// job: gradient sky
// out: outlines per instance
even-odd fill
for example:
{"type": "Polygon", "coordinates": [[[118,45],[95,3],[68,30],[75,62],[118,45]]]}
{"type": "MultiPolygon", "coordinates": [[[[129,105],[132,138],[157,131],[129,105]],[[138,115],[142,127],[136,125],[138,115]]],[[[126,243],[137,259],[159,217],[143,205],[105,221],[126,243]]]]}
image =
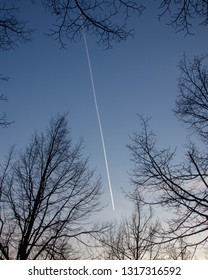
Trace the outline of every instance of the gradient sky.
{"type": "MultiPolygon", "coordinates": [[[[185,132],[183,127],[179,124],[172,111],[177,93],[178,63],[184,53],[190,58],[197,54],[207,53],[208,40],[207,29],[203,27],[194,28],[195,36],[186,36],[182,33],[175,33],[172,27],[166,25],[167,19],[163,18],[160,23],[158,19],[157,3],[153,2],[139,19],[135,16],[131,18],[130,25],[135,28],[135,37],[124,42],[114,45],[113,49],[105,50],[96,44],[96,37],[87,37],[98,103],[103,129],[115,202],[116,211],[113,215],[124,214],[130,206],[124,201],[121,187],[127,191],[132,189],[129,183],[129,177],[128,173],[132,167],[128,151],[125,145],[130,143],[129,136],[140,129],[137,114],[153,117],[151,123],[158,138],[159,147],[178,147],[179,154],[185,142],[185,132]]],[[[69,124],[74,142],[83,137],[85,145],[85,153],[89,158],[91,168],[96,168],[96,174],[101,175],[105,192],[103,199],[109,203],[109,207],[105,211],[107,217],[112,217],[112,210],[100,135],[93,98],[92,90],[85,48],[83,40],[76,43],[69,43],[67,50],[59,50],[59,44],[41,33],[48,31],[50,18],[46,16],[44,10],[32,5],[29,1],[18,1],[22,7],[22,14],[24,18],[28,19],[31,27],[37,28],[32,41],[12,51],[0,53],[1,68],[0,72],[5,76],[10,76],[9,82],[1,83],[1,92],[7,95],[9,100],[7,104],[0,104],[0,110],[7,113],[9,118],[16,122],[8,128],[1,131],[0,159],[5,155],[12,144],[21,149],[27,144],[35,130],[42,131],[46,128],[50,119],[58,113],[68,112],[69,124]]]]}

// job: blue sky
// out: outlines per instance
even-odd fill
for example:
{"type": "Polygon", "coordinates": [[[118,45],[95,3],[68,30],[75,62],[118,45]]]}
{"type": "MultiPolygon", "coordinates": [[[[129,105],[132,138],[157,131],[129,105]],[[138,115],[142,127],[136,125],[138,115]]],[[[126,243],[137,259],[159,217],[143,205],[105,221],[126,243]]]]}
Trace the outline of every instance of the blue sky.
{"type": "MultiPolygon", "coordinates": [[[[132,166],[130,160],[129,153],[125,145],[130,143],[129,136],[140,129],[137,114],[141,114],[152,117],[151,125],[157,135],[159,147],[177,147],[180,153],[185,142],[185,132],[183,127],[179,124],[172,111],[177,93],[178,63],[184,52],[190,57],[203,53],[207,53],[208,39],[206,28],[202,27],[194,29],[196,35],[184,37],[184,33],[175,33],[172,27],[165,25],[167,20],[158,21],[156,5],[155,1],[143,14],[140,18],[131,17],[130,25],[135,28],[135,37],[124,42],[114,45],[113,49],[106,50],[96,44],[96,37],[87,37],[97,97],[103,129],[115,202],[116,211],[113,215],[125,214],[129,206],[124,200],[121,188],[127,191],[133,189],[130,185],[128,172],[132,166]]],[[[96,169],[96,173],[101,175],[105,192],[103,199],[110,204],[105,211],[107,217],[112,217],[112,211],[101,141],[94,103],[85,47],[83,40],[73,43],[69,43],[67,50],[60,50],[58,44],[50,38],[41,34],[47,31],[50,20],[38,6],[31,6],[30,1],[18,1],[20,4],[24,2],[22,12],[29,21],[32,26],[37,28],[32,42],[25,44],[12,51],[0,53],[1,69],[2,74],[10,77],[9,82],[1,83],[1,92],[7,94],[9,101],[6,105],[2,103],[0,109],[6,112],[11,120],[16,123],[6,129],[1,129],[1,142],[0,149],[1,159],[12,144],[16,144],[17,148],[23,148],[28,142],[35,130],[40,131],[45,129],[49,120],[59,112],[68,112],[69,124],[74,142],[83,137],[85,145],[85,153],[89,158],[91,167],[96,169]]]]}

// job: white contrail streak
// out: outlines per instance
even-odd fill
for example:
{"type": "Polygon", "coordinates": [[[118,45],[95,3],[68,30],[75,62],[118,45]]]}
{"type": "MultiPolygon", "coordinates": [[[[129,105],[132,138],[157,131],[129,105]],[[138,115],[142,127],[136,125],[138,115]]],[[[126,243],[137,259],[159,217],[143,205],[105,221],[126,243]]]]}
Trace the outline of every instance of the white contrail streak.
{"type": "Polygon", "coordinates": [[[112,189],[110,175],[109,171],[108,162],[106,151],[104,138],[103,134],[102,125],[100,117],[98,105],[97,100],[95,87],[93,75],[92,70],[91,63],[88,46],[84,30],[83,31],[83,35],[86,51],[88,63],[90,74],[91,81],[93,93],[94,100],[97,116],[99,127],[101,138],[103,150],[104,157],[106,170],[108,181],[109,188],[111,199],[113,211],[115,210],[115,206],[114,201],[112,189]]]}

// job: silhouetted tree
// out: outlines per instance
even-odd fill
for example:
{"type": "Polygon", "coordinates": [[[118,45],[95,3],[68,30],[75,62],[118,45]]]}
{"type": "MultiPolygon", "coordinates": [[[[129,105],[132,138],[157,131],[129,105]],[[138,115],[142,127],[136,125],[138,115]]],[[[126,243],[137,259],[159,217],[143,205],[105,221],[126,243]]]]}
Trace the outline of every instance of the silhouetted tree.
{"type": "Polygon", "coordinates": [[[192,260],[194,257],[196,250],[197,246],[191,250],[190,249],[186,242],[185,242],[183,238],[181,238],[174,243],[171,243],[165,246],[167,259],[176,260],[192,260]]]}
{"type": "MultiPolygon", "coordinates": [[[[0,6],[0,51],[7,51],[13,49],[18,46],[18,45],[26,42],[30,40],[31,38],[32,29],[26,27],[26,21],[23,20],[18,17],[18,14],[19,10],[13,5],[8,6],[6,2],[7,1],[1,1],[0,6]]],[[[9,121],[5,112],[0,118],[0,125],[1,127],[5,127],[9,126],[12,122],[9,121]]],[[[7,101],[7,97],[3,94],[0,94],[0,101],[7,101]]],[[[8,80],[7,78],[3,77],[0,74],[0,81],[4,80],[8,80]]]]}
{"type": "MultiPolygon", "coordinates": [[[[0,127],[8,127],[12,122],[8,120],[7,115],[8,114],[4,113],[0,116],[0,127]]],[[[7,102],[7,98],[4,94],[0,94],[0,102],[7,102]]],[[[2,77],[0,73],[0,81],[6,81],[9,79],[6,77],[2,77]]]]}
{"type": "Polygon", "coordinates": [[[9,6],[7,2],[5,1],[1,1],[0,8],[0,50],[3,51],[12,49],[22,43],[24,43],[30,40],[31,36],[32,30],[26,26],[26,21],[23,20],[18,17],[18,13],[19,11],[13,4],[9,6]]]}
{"type": "Polygon", "coordinates": [[[129,29],[127,22],[132,13],[136,13],[140,15],[144,9],[144,6],[139,1],[129,0],[112,0],[108,1],[102,0],[103,1],[93,0],[87,1],[83,0],[79,1],[75,0],[71,1],[67,0],[62,1],[42,0],[42,4],[45,8],[55,19],[55,23],[48,34],[60,43],[62,47],[66,47],[65,39],[75,40],[82,36],[83,27],[87,34],[95,34],[98,39],[98,42],[107,47],[111,46],[113,42],[119,42],[128,38],[128,37],[133,35],[133,29],[129,29]]]}
{"type": "Polygon", "coordinates": [[[166,15],[171,18],[170,19],[170,24],[174,27],[176,31],[184,31],[186,35],[187,34],[192,34],[192,26],[198,22],[199,25],[202,25],[207,26],[208,22],[208,1],[206,0],[160,0],[160,8],[162,11],[160,15],[160,17],[166,15]]]}
{"type": "MultiPolygon", "coordinates": [[[[145,8],[145,6],[141,1],[129,0],[100,0],[93,0],[87,1],[83,0],[79,1],[75,0],[71,1],[67,0],[62,1],[42,0],[43,5],[51,14],[56,20],[54,26],[51,30],[50,35],[61,43],[62,46],[65,46],[64,39],[67,38],[73,40],[80,36],[80,31],[84,26],[87,33],[96,35],[100,43],[107,47],[111,46],[112,42],[119,42],[127,39],[128,36],[133,34],[133,29],[129,29],[127,23],[130,16],[134,13],[141,15],[145,8]]],[[[160,0],[159,10],[155,14],[159,13],[159,17],[168,16],[170,24],[174,27],[176,31],[183,31],[187,34],[192,34],[192,28],[197,19],[199,24],[206,26],[208,23],[208,4],[207,0],[180,0],[160,0]]]]}
{"type": "Polygon", "coordinates": [[[141,132],[135,133],[131,139],[132,143],[128,146],[134,166],[131,179],[134,186],[136,186],[145,199],[145,203],[157,205],[169,210],[169,214],[170,218],[167,226],[161,234],[164,234],[164,242],[174,242],[169,246],[175,246],[175,256],[178,251],[177,246],[181,249],[181,245],[184,245],[184,252],[188,252],[188,247],[192,247],[192,253],[196,251],[197,246],[207,243],[208,223],[208,155],[207,151],[208,137],[208,69],[205,63],[207,56],[194,57],[193,61],[188,61],[185,55],[179,64],[180,75],[178,82],[178,86],[179,92],[176,101],[176,107],[175,111],[176,115],[188,128],[190,132],[194,132],[194,134],[189,134],[190,139],[187,145],[185,159],[180,163],[176,163],[175,159],[176,151],[169,148],[165,149],[158,149],[155,135],[149,127],[149,119],[140,116],[141,126],[141,132]],[[198,136],[200,140],[197,145],[193,143],[193,136],[198,136]]]}
{"type": "Polygon", "coordinates": [[[131,159],[134,163],[134,167],[131,179],[133,183],[143,195],[145,199],[145,203],[150,204],[158,205],[168,210],[170,219],[167,227],[161,234],[165,234],[163,242],[168,242],[183,238],[191,237],[187,242],[187,247],[202,244],[207,241],[208,223],[207,225],[208,215],[208,185],[207,181],[208,171],[208,158],[206,152],[200,153],[193,144],[186,153],[186,160],[180,164],[175,164],[174,159],[175,152],[169,149],[157,149],[156,144],[156,139],[154,134],[149,128],[149,120],[141,117],[141,126],[142,128],[140,133],[135,133],[131,140],[133,141],[128,147],[131,153],[131,159]],[[170,210],[173,210],[172,215],[170,210]]]}
{"type": "Polygon", "coordinates": [[[193,61],[188,61],[185,54],[179,65],[179,69],[181,73],[178,85],[179,89],[179,93],[177,97],[176,103],[176,107],[175,111],[176,115],[182,123],[188,125],[189,129],[202,139],[202,141],[207,143],[208,139],[208,78],[207,57],[206,55],[198,56],[194,57],[193,61]]]}
{"type": "Polygon", "coordinates": [[[158,241],[157,233],[159,230],[160,225],[159,222],[153,220],[153,213],[151,207],[145,206],[141,200],[140,196],[135,192],[133,196],[129,197],[134,205],[134,209],[130,217],[124,218],[118,223],[113,222],[109,231],[100,237],[99,241],[101,242],[101,250],[103,254],[105,259],[131,260],[148,259],[156,259],[161,258],[161,246],[158,241]]]}
{"type": "MultiPolygon", "coordinates": [[[[0,118],[0,126],[2,127],[6,127],[12,123],[8,121],[7,115],[5,112],[0,118]]],[[[7,97],[2,94],[1,96],[0,94],[0,101],[5,101],[3,102],[7,101],[7,97]]]]}
{"type": "MultiPolygon", "coordinates": [[[[133,30],[128,27],[128,21],[133,13],[141,15],[145,8],[141,1],[129,0],[92,0],[88,1],[82,0],[40,0],[42,7],[51,15],[54,20],[53,25],[48,33],[51,37],[58,41],[62,47],[66,47],[66,39],[75,40],[81,37],[82,28],[89,34],[95,34],[99,42],[106,47],[111,46],[113,42],[119,42],[133,35],[133,30]]],[[[196,19],[200,19],[200,24],[207,25],[208,21],[208,4],[206,0],[188,0],[183,0],[179,1],[173,0],[160,0],[159,15],[161,17],[168,14],[170,18],[170,24],[175,27],[176,31],[184,31],[191,34],[191,28],[193,23],[196,19]]],[[[0,50],[8,50],[18,45],[31,39],[32,29],[27,27],[27,22],[18,17],[19,10],[13,2],[7,3],[5,0],[0,6],[0,50]]],[[[30,0],[35,4],[39,0],[30,0]]]]}
{"type": "Polygon", "coordinates": [[[11,152],[5,164],[1,165],[0,182],[0,258],[5,259],[69,259],[81,257],[82,253],[77,254],[77,245],[85,242],[84,236],[91,235],[101,230],[100,226],[90,224],[88,219],[94,213],[100,210],[99,198],[101,193],[101,185],[100,180],[94,179],[94,172],[90,171],[88,167],[88,161],[82,157],[82,141],[74,146],[67,125],[66,115],[62,115],[52,119],[48,128],[45,133],[34,135],[31,141],[15,162],[13,159],[13,152],[11,152]]]}

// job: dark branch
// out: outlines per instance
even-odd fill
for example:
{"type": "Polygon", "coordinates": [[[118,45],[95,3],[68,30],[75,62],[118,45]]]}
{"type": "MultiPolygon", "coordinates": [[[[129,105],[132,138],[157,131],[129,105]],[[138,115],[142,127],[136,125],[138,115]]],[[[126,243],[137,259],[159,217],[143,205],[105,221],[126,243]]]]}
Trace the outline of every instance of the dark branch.
{"type": "Polygon", "coordinates": [[[5,4],[0,7],[0,50],[3,51],[12,49],[18,46],[19,44],[24,43],[30,40],[31,40],[31,34],[33,30],[26,27],[27,22],[18,18],[18,9],[13,6],[9,8],[5,4]]]}
{"type": "Polygon", "coordinates": [[[139,4],[135,1],[109,0],[97,1],[99,0],[84,1],[70,0],[61,1],[41,0],[44,6],[56,20],[54,27],[48,35],[58,41],[62,47],[66,47],[65,38],[74,41],[81,38],[83,29],[86,33],[93,34],[98,38],[98,42],[108,48],[115,42],[119,42],[128,38],[128,37],[133,35],[133,30],[129,29],[127,23],[130,15],[134,12],[140,15],[144,9],[144,5],[139,4]],[[116,19],[119,14],[121,16],[117,24],[116,19]]]}

